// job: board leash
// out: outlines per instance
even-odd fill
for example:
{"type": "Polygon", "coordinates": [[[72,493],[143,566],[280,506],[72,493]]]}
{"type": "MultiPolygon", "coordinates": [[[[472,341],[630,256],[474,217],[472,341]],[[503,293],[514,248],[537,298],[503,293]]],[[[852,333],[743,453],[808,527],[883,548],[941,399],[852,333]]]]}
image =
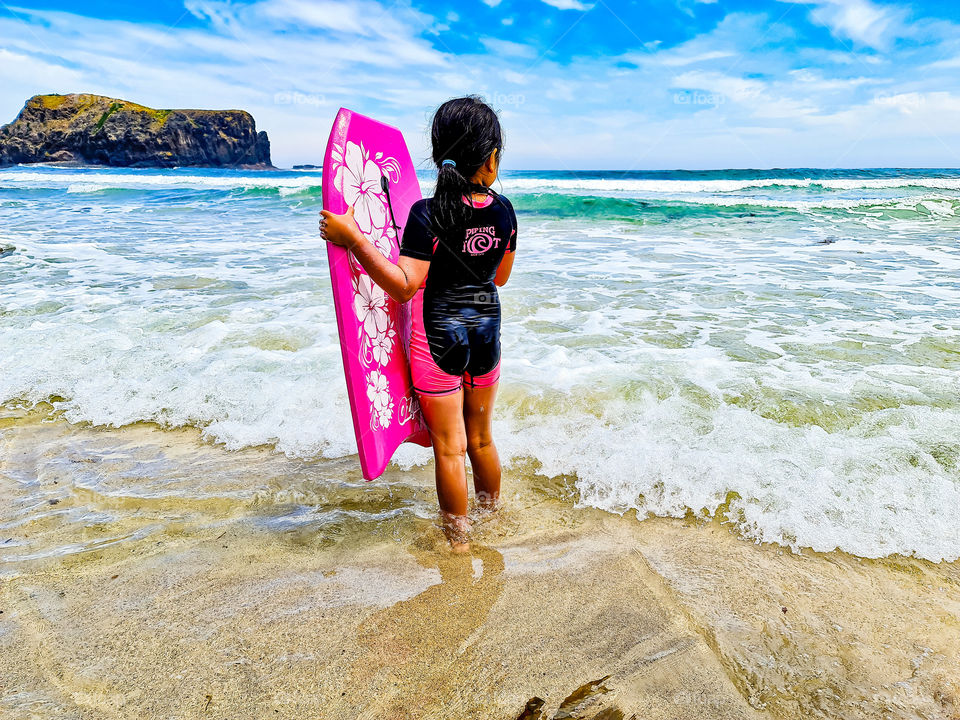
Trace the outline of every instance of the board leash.
{"type": "Polygon", "coordinates": [[[399,244],[399,227],[396,221],[391,198],[389,185],[391,185],[386,175],[382,174],[380,184],[382,189],[386,196],[388,208],[390,213],[390,217],[392,225],[397,234],[399,244]]]}

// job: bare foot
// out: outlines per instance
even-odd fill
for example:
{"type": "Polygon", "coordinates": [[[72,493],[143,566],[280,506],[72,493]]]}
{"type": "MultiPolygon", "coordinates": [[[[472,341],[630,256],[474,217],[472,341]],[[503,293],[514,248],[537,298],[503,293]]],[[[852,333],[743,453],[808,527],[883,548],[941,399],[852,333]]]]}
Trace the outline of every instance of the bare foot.
{"type": "Polygon", "coordinates": [[[469,542],[458,542],[450,541],[451,552],[454,554],[466,554],[470,552],[470,547],[471,547],[469,542]]]}
{"type": "Polygon", "coordinates": [[[471,526],[471,522],[467,515],[455,515],[441,511],[443,531],[450,544],[452,551],[456,553],[461,553],[468,552],[470,548],[469,542],[471,526]]]}

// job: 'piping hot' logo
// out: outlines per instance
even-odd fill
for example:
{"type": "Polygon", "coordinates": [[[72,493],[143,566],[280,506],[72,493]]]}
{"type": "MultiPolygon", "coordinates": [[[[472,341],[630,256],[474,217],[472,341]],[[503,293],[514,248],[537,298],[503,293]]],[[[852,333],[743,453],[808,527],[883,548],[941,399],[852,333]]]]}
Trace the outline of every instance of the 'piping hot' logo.
{"type": "Polygon", "coordinates": [[[499,245],[499,236],[497,238],[494,225],[480,228],[471,228],[466,230],[463,252],[473,255],[480,255],[492,248],[497,248],[499,245]]]}

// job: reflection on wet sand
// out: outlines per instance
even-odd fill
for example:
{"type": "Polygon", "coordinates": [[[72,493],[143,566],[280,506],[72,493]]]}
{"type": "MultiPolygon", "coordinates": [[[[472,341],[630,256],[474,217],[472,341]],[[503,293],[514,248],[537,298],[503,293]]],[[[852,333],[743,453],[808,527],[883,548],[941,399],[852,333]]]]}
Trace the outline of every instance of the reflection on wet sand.
{"type": "Polygon", "coordinates": [[[528,471],[508,478],[504,509],[478,524],[470,554],[452,555],[436,523],[430,470],[394,471],[375,485],[343,480],[343,464],[292,460],[259,449],[231,452],[199,442],[197,434],[142,426],[107,430],[7,418],[0,426],[0,679],[0,714],[4,719],[259,718],[506,720],[750,718],[952,718],[960,716],[960,565],[892,557],[872,562],[841,553],[798,553],[743,541],[717,521],[643,520],[575,507],[553,482],[528,471]]]}
{"type": "MultiPolygon", "coordinates": [[[[410,549],[420,566],[439,570],[441,581],[415,596],[373,614],[360,625],[356,641],[362,652],[353,662],[350,672],[352,686],[367,686],[364,696],[356,699],[355,707],[362,717],[365,710],[373,717],[417,717],[438,689],[461,672],[454,665],[467,667],[482,664],[485,658],[477,657],[472,635],[484,625],[503,588],[504,558],[497,550],[474,543],[469,553],[451,553],[441,546],[430,547],[430,542],[424,542],[414,544],[410,549]],[[376,707],[367,709],[363,698],[376,698],[376,707]]],[[[457,708],[447,705],[451,713],[457,708]]]]}

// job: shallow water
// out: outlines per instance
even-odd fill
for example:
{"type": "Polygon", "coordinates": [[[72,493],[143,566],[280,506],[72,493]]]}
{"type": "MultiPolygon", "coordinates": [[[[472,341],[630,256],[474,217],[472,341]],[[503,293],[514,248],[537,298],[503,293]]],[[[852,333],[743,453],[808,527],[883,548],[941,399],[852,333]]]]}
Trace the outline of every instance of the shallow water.
{"type": "MultiPolygon", "coordinates": [[[[504,291],[504,373],[497,417],[497,440],[510,474],[538,484],[568,504],[657,515],[714,517],[729,523],[741,536],[793,548],[838,549],[864,557],[911,555],[935,561],[960,557],[960,439],[960,279],[960,174],[956,171],[799,171],[617,174],[517,173],[502,182],[520,215],[520,242],[515,277],[504,291]]],[[[82,426],[133,426],[160,435],[193,429],[234,453],[214,472],[197,471],[188,455],[150,456],[133,440],[127,457],[91,462],[101,450],[87,436],[70,449],[89,470],[76,476],[78,501],[30,491],[33,468],[54,479],[64,469],[57,453],[4,467],[26,494],[0,520],[11,538],[29,527],[34,541],[4,551],[12,558],[78,551],[104,542],[125,546],[170,531],[162,513],[232,515],[256,506],[276,508],[258,522],[287,531],[403,517],[432,522],[429,453],[421,448],[404,447],[384,482],[362,485],[356,467],[323,245],[315,233],[319,173],[15,168],[0,171],[0,245],[16,248],[0,257],[0,402],[6,407],[3,434],[20,432],[38,416],[82,426]],[[85,527],[103,516],[120,524],[101,539],[94,530],[64,544],[39,540],[53,527],[85,527]],[[249,463],[263,468],[262,481],[250,486],[249,463]]]]}

